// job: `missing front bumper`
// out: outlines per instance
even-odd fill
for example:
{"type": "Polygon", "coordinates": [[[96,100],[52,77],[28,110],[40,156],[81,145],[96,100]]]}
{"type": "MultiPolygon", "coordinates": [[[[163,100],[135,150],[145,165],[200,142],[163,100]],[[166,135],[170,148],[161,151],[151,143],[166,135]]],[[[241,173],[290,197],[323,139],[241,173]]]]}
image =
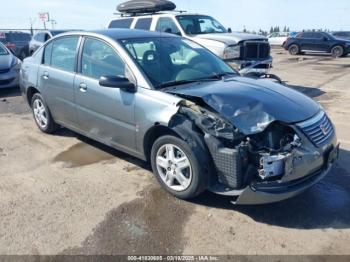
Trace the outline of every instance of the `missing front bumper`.
{"type": "Polygon", "coordinates": [[[321,180],[328,174],[339,155],[339,144],[329,152],[326,156],[325,166],[319,171],[307,176],[300,179],[279,184],[277,183],[271,183],[271,186],[268,182],[265,186],[258,186],[260,185],[253,186],[251,185],[247,187],[237,195],[232,203],[236,205],[253,205],[266,204],[278,202],[291,198],[298,195],[313,186],[321,180]]]}

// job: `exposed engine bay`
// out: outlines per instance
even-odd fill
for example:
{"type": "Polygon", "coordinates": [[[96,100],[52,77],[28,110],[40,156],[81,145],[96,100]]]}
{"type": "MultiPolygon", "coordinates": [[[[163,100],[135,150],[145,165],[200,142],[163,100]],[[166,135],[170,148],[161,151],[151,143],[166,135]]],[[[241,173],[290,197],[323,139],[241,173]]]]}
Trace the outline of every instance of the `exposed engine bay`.
{"type": "Polygon", "coordinates": [[[220,116],[212,109],[199,99],[190,98],[193,102],[187,99],[182,102],[178,113],[192,121],[203,137],[206,145],[211,154],[216,171],[218,183],[233,190],[239,190],[244,188],[254,182],[275,181],[282,181],[285,176],[293,173],[293,166],[294,162],[298,157],[298,150],[302,145],[301,140],[293,128],[280,122],[276,121],[269,124],[261,133],[245,134],[227,120],[220,116]]]}

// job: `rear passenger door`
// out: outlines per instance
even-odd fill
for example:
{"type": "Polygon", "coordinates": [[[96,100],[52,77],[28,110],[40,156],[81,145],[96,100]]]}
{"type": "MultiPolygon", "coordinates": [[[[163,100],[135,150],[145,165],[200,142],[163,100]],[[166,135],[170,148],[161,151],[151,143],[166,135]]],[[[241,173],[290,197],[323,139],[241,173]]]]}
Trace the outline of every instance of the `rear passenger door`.
{"type": "Polygon", "coordinates": [[[139,18],[136,22],[134,29],[145,30],[149,31],[151,27],[152,22],[152,18],[139,18]]]}
{"type": "Polygon", "coordinates": [[[59,38],[49,43],[45,48],[42,64],[39,69],[38,76],[38,84],[52,114],[55,121],[62,124],[73,127],[77,125],[76,111],[74,103],[74,93],[73,84],[76,73],[76,63],[78,45],[80,37],[78,36],[69,36],[65,37],[59,38]]]}
{"type": "Polygon", "coordinates": [[[314,46],[314,40],[312,34],[312,32],[305,32],[304,34],[303,32],[300,38],[300,45],[302,50],[313,50],[314,46]]]}
{"type": "Polygon", "coordinates": [[[101,76],[124,76],[134,81],[124,62],[112,46],[100,39],[90,37],[86,37],[81,52],[79,73],[74,81],[75,99],[77,110],[80,129],[88,135],[109,145],[119,147],[127,151],[135,148],[136,129],[134,115],[134,102],[135,94],[120,89],[105,87],[99,85],[99,80],[101,76]]]}

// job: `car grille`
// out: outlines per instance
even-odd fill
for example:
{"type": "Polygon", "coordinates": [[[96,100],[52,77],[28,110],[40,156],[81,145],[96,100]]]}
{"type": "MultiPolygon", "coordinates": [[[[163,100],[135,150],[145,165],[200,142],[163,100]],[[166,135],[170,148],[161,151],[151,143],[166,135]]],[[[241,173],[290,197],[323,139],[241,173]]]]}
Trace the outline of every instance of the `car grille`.
{"type": "Polygon", "coordinates": [[[243,51],[242,53],[243,55],[243,59],[264,59],[269,57],[270,53],[270,46],[268,42],[258,41],[247,41],[245,42],[244,42],[242,47],[243,51]]]}
{"type": "Polygon", "coordinates": [[[0,72],[0,74],[4,74],[9,72],[11,70],[9,69],[1,69],[0,72]]]}
{"type": "Polygon", "coordinates": [[[323,112],[322,112],[310,120],[297,125],[302,129],[302,130],[305,135],[317,146],[322,146],[328,142],[333,137],[335,133],[333,125],[327,115],[323,112]]]}

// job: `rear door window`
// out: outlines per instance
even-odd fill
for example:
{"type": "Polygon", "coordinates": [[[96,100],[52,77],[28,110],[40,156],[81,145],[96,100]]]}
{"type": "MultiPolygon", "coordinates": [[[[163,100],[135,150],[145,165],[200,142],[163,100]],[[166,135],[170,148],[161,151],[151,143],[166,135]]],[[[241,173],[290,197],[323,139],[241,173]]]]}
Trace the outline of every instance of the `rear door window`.
{"type": "Polygon", "coordinates": [[[133,21],[133,18],[128,18],[130,19],[120,19],[114,20],[110,23],[109,28],[130,28],[133,21]]]}
{"type": "Polygon", "coordinates": [[[152,21],[152,18],[139,18],[136,23],[135,28],[135,29],[146,30],[150,30],[151,25],[152,21]]]}
{"type": "Polygon", "coordinates": [[[77,46],[79,38],[78,36],[73,36],[75,37],[66,37],[55,40],[53,43],[51,59],[51,66],[68,72],[74,72],[75,70],[77,47],[77,46]]]}
{"type": "Polygon", "coordinates": [[[180,31],[174,21],[169,17],[160,17],[157,23],[156,30],[156,31],[161,32],[170,33],[174,34],[181,35],[180,31]]]}

